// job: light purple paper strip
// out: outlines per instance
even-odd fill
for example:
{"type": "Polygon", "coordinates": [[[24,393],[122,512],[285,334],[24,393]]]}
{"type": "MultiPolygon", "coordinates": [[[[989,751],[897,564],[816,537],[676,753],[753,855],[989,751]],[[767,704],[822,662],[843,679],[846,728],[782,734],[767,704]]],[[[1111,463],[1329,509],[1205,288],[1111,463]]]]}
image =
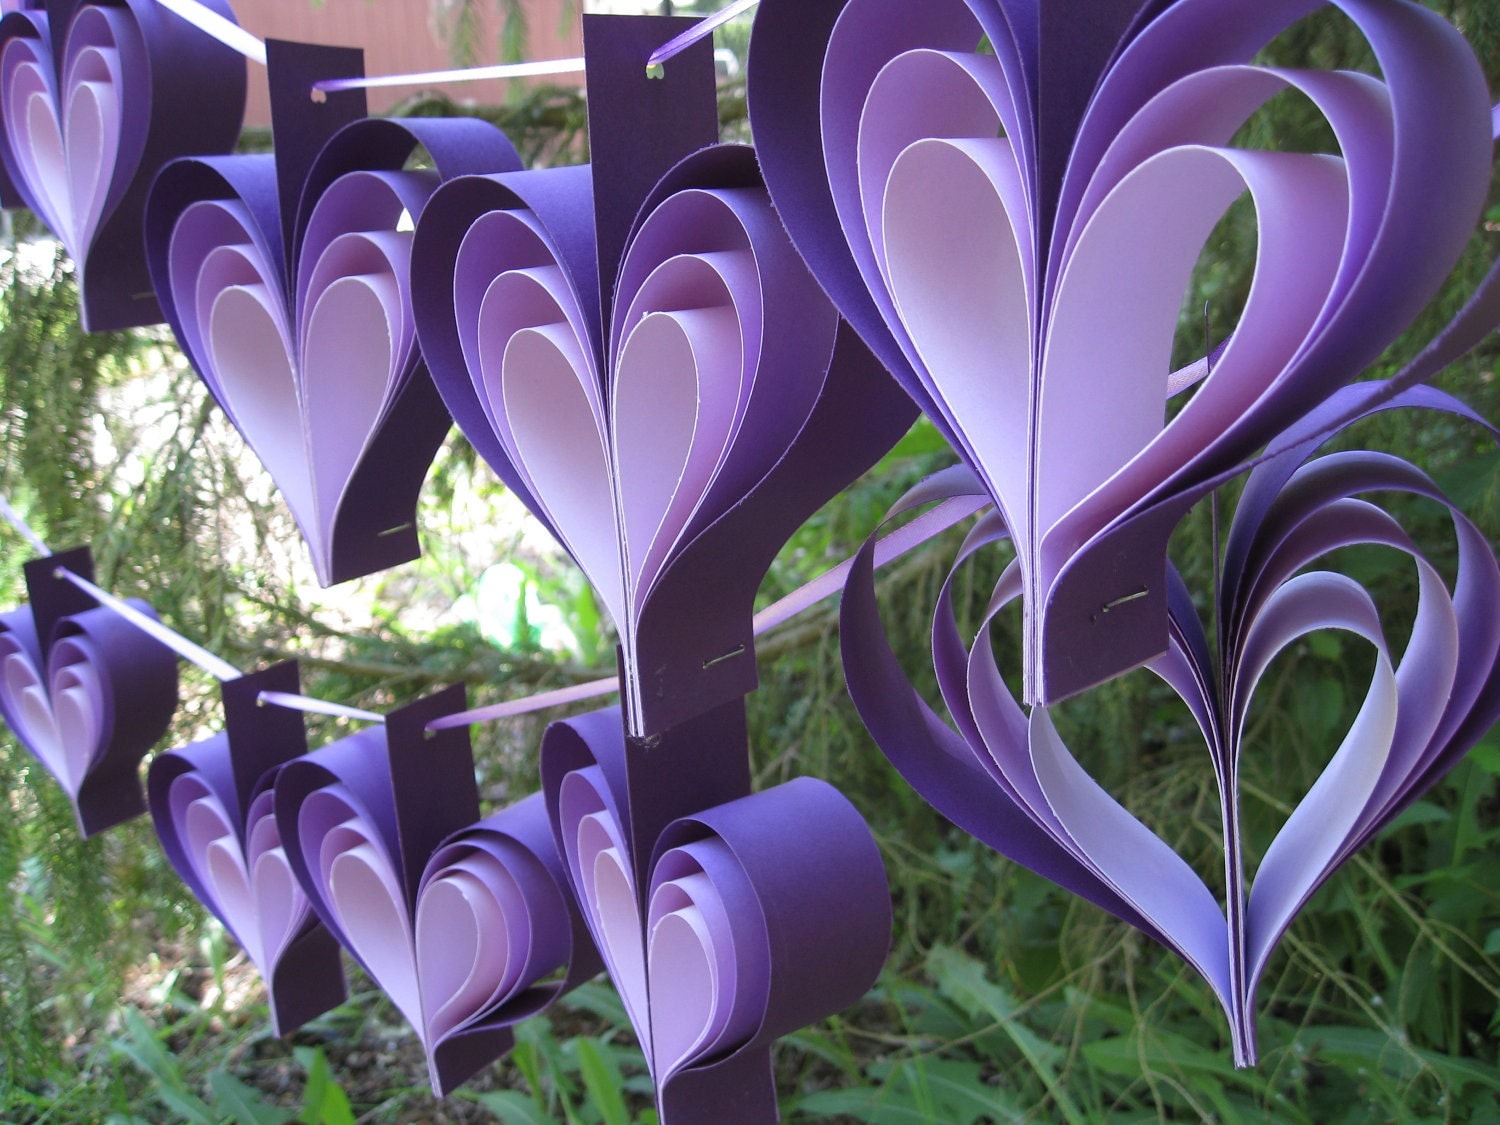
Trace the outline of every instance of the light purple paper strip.
{"type": "Polygon", "coordinates": [[[152,817],[166,857],[198,898],[238,940],[265,980],[274,1031],[284,1035],[346,999],[337,943],[314,915],[308,900],[294,878],[274,814],[276,770],[307,750],[301,715],[258,705],[261,693],[298,688],[296,663],[289,662],[223,683],[224,732],[190,746],[158,755],[152,760],[148,784],[152,817]]]}
{"type": "MultiPolygon", "coordinates": [[[[245,93],[244,66],[238,55],[190,27],[151,0],[93,5],[71,0],[50,0],[45,4],[14,11],[0,22],[0,162],[15,190],[66,246],[78,272],[85,331],[100,331],[158,323],[162,319],[142,250],[142,220],[151,179],[169,160],[187,154],[226,152],[232,147],[242,122],[245,93]]],[[[224,0],[214,0],[202,10],[232,28],[224,0]]],[[[7,191],[5,206],[18,202],[7,191]]]]}
{"type": "MultiPolygon", "coordinates": [[[[972,644],[958,634],[951,592],[957,568],[942,591],[934,627],[934,661],[943,698],[958,727],[957,738],[926,709],[891,659],[877,620],[867,552],[852,579],[841,619],[851,693],[877,740],[904,775],[946,815],[996,848],[1121,916],[1176,950],[1207,979],[1227,1014],[1237,1065],[1255,1062],[1254,993],[1278,940],[1311,893],[1351,854],[1456,760],[1500,714],[1500,626],[1491,609],[1500,597],[1500,566],[1482,534],[1413,466],[1385,454],[1339,454],[1308,461],[1314,442],[1306,442],[1253,474],[1230,531],[1219,618],[1220,653],[1214,661],[1186,590],[1177,580],[1171,594],[1173,637],[1170,651],[1150,666],[1182,696],[1202,728],[1222,795],[1228,890],[1227,912],[1180,857],[1092,780],[1059,739],[1043,707],[1025,715],[1001,677],[988,632],[990,620],[1023,593],[1015,564],[1002,576],[972,644]],[[1269,660],[1308,632],[1336,628],[1368,641],[1377,655],[1367,697],[1319,780],[1302,799],[1249,879],[1239,845],[1238,763],[1251,699],[1269,660]],[[1378,609],[1366,591],[1342,575],[1310,568],[1332,550],[1354,544],[1379,544],[1409,554],[1417,570],[1421,598],[1411,637],[1399,659],[1390,652],[1378,609]],[[1447,505],[1459,543],[1459,574],[1451,591],[1393,518],[1358,495],[1389,488],[1412,492],[1447,505]]],[[[1006,534],[997,516],[975,530],[960,559],[1006,534]]],[[[1463,406],[1432,391],[1396,400],[1472,415],[1463,406]]],[[[1332,398],[1321,413],[1338,418],[1351,395],[1332,398]]],[[[1301,428],[1318,434],[1324,421],[1315,414],[1301,428]]]]}
{"type": "Polygon", "coordinates": [[[414,1028],[426,1052],[432,1089],[443,1096],[510,1048],[512,1024],[544,1009],[553,999],[599,971],[561,869],[540,793],[481,821],[468,736],[459,730],[425,735],[424,726],[462,703],[462,689],[452,689],[389,715],[384,724],[342,740],[285,766],[276,780],[276,815],[290,867],[317,915],[387,993],[414,1028]]]}
{"type": "Polygon", "coordinates": [[[749,94],[758,143],[778,210],[831,295],[990,487],[1023,560],[1027,699],[1049,703],[1147,660],[1167,643],[1165,544],[1174,524],[1217,478],[1370,363],[1434,292],[1470,235],[1488,184],[1493,114],[1479,69],[1462,38],[1433,14],[1402,5],[1343,5],[1372,46],[1383,76],[1289,73],[1247,65],[1254,52],[1309,6],[1180,0],[1149,23],[1122,6],[1082,45],[1070,42],[1058,11],[990,0],[937,0],[916,12],[891,0],[767,1],[758,13],[749,94]],[[1168,421],[1169,359],[1182,294],[1203,242],[1231,200],[1246,192],[1256,209],[1261,250],[1245,311],[1188,405],[1168,421]],[[1273,94],[1298,88],[1329,121],[1340,151],[1329,155],[1254,152],[1227,147],[1240,124],[1273,94]],[[821,90],[818,120],[802,118],[788,88],[821,90]],[[994,54],[975,52],[981,28],[994,54]]]}
{"type": "MultiPolygon", "coordinates": [[[[87,837],[135,816],[146,809],[138,774],[139,762],[168,729],[177,704],[177,664],[172,652],[119,614],[59,577],[57,572],[92,574],[92,560],[86,547],[33,560],[25,568],[30,605],[0,615],[0,714],[21,742],[56,779],[67,794],[82,834],[87,837]]],[[[142,602],[122,603],[134,619],[155,621],[151,610],[142,602]]]]}
{"type": "Polygon", "coordinates": [[[628,755],[616,708],[554,723],[543,738],[542,779],[555,835],[582,910],[639,1036],[658,1090],[658,1112],[666,1125],[712,1119],[742,1125],[775,1120],[776,1106],[767,1048],[773,1039],[848,1006],[872,984],[884,960],[890,927],[889,898],[878,853],[860,817],[840,794],[822,782],[804,778],[673,821],[660,833],[648,864],[632,853],[633,824],[625,785],[628,755]]]}

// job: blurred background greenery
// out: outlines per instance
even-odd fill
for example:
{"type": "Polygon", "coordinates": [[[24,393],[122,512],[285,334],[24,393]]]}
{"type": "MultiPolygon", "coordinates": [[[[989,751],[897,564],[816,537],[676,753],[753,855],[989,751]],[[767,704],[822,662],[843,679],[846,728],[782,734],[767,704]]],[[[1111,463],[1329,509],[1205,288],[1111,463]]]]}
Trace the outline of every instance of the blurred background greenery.
{"type": "MultiPolygon", "coordinates": [[[[1292,928],[1261,987],[1260,1066],[1234,1070],[1222,1016],[1203,981],[1146,938],[992,853],[943,821],[894,774],[864,732],[843,693],[833,604],[822,605],[763,643],[760,691],[749,701],[757,785],[810,773],[838,784],[867,816],[883,848],[897,908],[892,958],[878,988],[852,1012],[787,1038],[777,1050],[784,1115],[793,1120],[967,1123],[1016,1120],[1494,1121],[1500,1088],[1500,740],[1493,731],[1464,762],[1322,888],[1292,928]]],[[[55,548],[90,543],[106,588],[150,600],[169,624],[244,668],[297,655],[310,693],[379,709],[459,679],[480,699],[514,696],[612,672],[611,646],[587,587],[455,433],[436,463],[422,502],[423,560],[327,593],[316,590],[287,512],[162,330],[89,337],[79,333],[70,264],[18,213],[0,267],[0,488],[55,548]]],[[[414,1039],[388,1001],[357,979],[348,1004],[284,1041],[271,1038],[255,972],[169,869],[144,819],[80,842],[66,800],[6,732],[0,753],[0,1119],[11,1121],[649,1121],[649,1083],[622,1009],[607,981],[595,981],[522,1030],[517,1050],[444,1103],[432,1101],[414,1039]]],[[[1180,710],[1141,672],[1091,692],[1062,709],[1066,734],[1092,773],[1211,879],[1221,864],[1217,801],[1206,755],[1180,710]]],[[[1274,665],[1255,716],[1244,778],[1252,856],[1324,763],[1362,695],[1361,667],[1334,639],[1313,638],[1274,665]]],[[[763,592],[768,601],[852,552],[903,488],[953,459],[929,426],[922,424],[873,472],[815,517],[785,549],[763,592]]],[[[1449,418],[1387,415],[1352,432],[1349,440],[1402,453],[1430,471],[1495,541],[1500,534],[1500,460],[1488,436],[1449,418]]],[[[1181,359],[1231,328],[1249,279],[1255,235],[1249,214],[1232,209],[1205,250],[1182,316],[1181,359]]],[[[948,534],[881,575],[889,631],[920,684],[932,606],[958,541],[948,534]]],[[[535,164],[586,158],[582,100],[575,90],[543,88],[481,113],[506,129],[535,164]]],[[[473,729],[484,798],[494,808],[533,789],[542,717],[473,729]]],[[[1302,22],[1266,53],[1278,65],[1369,66],[1364,45],[1336,12],[1302,22]]],[[[1443,294],[1372,375],[1392,370],[1449,317],[1500,248],[1500,199],[1443,294]]],[[[1323,127],[1304,100],[1280,96],[1245,129],[1244,144],[1326,148],[1323,127]]],[[[1500,419],[1494,338],[1440,379],[1491,419],[1500,419]]],[[[1398,620],[1409,620],[1416,593],[1410,569],[1373,555],[1351,561],[1398,620]]],[[[1212,526],[1206,506],[1182,525],[1173,554],[1194,589],[1211,588],[1212,526]]],[[[171,745],[200,737],[218,721],[215,685],[189,667],[171,745]]],[[[1441,4],[1497,78],[1500,3],[1441,4]]],[[[1453,546],[1438,509],[1414,501],[1397,509],[1407,528],[1451,572],[1453,546]]],[[[0,558],[0,604],[18,604],[26,547],[13,535],[0,558]]],[[[720,94],[726,137],[746,137],[743,79],[728,77],[720,94]]],[[[983,558],[964,575],[965,614],[981,611],[996,560],[983,558]]],[[[453,113],[456,106],[419,94],[401,112],[453,113]]],[[[745,21],[721,33],[720,46],[744,59],[745,21]]],[[[340,720],[309,717],[313,744],[340,734],[340,720]]]]}

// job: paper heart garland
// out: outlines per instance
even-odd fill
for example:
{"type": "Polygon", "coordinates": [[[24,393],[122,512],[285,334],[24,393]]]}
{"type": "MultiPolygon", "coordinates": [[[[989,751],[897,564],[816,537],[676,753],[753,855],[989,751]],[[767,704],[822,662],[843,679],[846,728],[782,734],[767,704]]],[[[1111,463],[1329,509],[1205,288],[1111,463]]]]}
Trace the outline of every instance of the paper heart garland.
{"type": "Polygon", "coordinates": [[[1469,237],[1488,189],[1492,116],[1482,74],[1462,37],[1435,15],[1409,3],[1351,0],[1339,4],[1369,40],[1383,76],[1279,71],[1248,65],[1253,54],[1314,5],[1300,0],[1204,0],[1118,4],[1081,23],[1065,4],[943,0],[914,9],[900,0],[765,0],[758,13],[750,63],[750,108],[766,182],[794,241],[838,306],[979,475],[1002,510],[1021,559],[1027,701],[1051,703],[1161,654],[1168,642],[1166,544],[1172,529],[1215,480],[1372,362],[1435,292],[1469,237]],[[1253,285],[1238,324],[1186,406],[1166,420],[1170,353],[1182,298],[1200,248],[1231,200],[1248,191],[1261,238],[1253,285]],[[1228,147],[1238,127],[1267,99],[1283,89],[1300,90],[1328,120],[1341,151],[1330,155],[1267,153],[1228,147]]]}
{"type": "Polygon", "coordinates": [[[752,598],[775,552],[802,521],[890,447],[910,422],[910,408],[840,322],[784,237],[748,149],[717,146],[671,162],[716,139],[711,64],[702,50],[676,60],[663,83],[644,78],[638,60],[680,25],[669,20],[586,19],[593,166],[454,180],[440,189],[417,227],[412,256],[418,330],[440,392],[469,440],[567,548],[599,591],[621,636],[628,721],[636,735],[656,733],[754,689],[752,598]],[[622,113],[650,121],[655,151],[636,154],[637,129],[596,116],[622,113]]]}
{"type": "MultiPolygon", "coordinates": [[[[245,62],[240,56],[150,0],[110,0],[95,4],[53,0],[44,6],[9,13],[0,24],[0,157],[12,189],[3,193],[6,206],[29,205],[65,245],[76,266],[85,332],[157,324],[162,318],[142,250],[143,210],[152,179],[165,163],[178,156],[229,152],[235,143],[243,117],[246,83],[245,62]]],[[[213,11],[233,19],[224,0],[204,0],[213,11]]]]}
{"type": "MultiPolygon", "coordinates": [[[[1391,456],[1353,452],[1307,460],[1318,442],[1310,439],[1356,397],[1339,393],[1291,434],[1291,450],[1253,472],[1230,531],[1219,612],[1220,651],[1214,659],[1186,588],[1173,576],[1171,648],[1150,665],[1187,703],[1205,736],[1223,800],[1228,912],[1179,856],[1092,780],[1058,737],[1045,707],[1025,713],[1002,681],[988,633],[989,621],[1023,591],[1015,563],[1002,574],[972,648],[959,634],[952,605],[952,575],[941,592],[932,647],[938,682],[958,732],[946,727],[909,686],[883,636],[874,599],[869,547],[862,551],[842,609],[841,628],[851,696],[881,747],[907,779],[950,819],[1005,854],[1118,915],[1178,952],[1208,980],[1228,1016],[1237,1065],[1255,1063],[1254,992],[1274,947],[1298,910],[1340,864],[1457,760],[1500,716],[1500,567],[1482,534],[1414,466],[1391,456]],[[1341,629],[1369,642],[1377,655],[1370,688],[1357,716],[1317,782],[1291,814],[1248,882],[1239,836],[1238,766],[1251,697],[1270,660],[1309,631],[1341,629]],[[1350,544],[1378,544],[1408,554],[1417,568],[1421,601],[1405,652],[1394,660],[1372,596],[1346,576],[1310,568],[1320,556],[1350,544]],[[1359,494],[1392,489],[1415,493],[1447,506],[1457,536],[1459,572],[1452,592],[1393,518],[1359,494]]],[[[959,561],[1007,534],[998,513],[975,527],[959,561]]],[[[1450,410],[1479,421],[1457,401],[1425,389],[1394,400],[1450,410]]]]}
{"type": "MultiPolygon", "coordinates": [[[[177,668],[174,653],[54,574],[60,567],[92,581],[92,560],[86,547],[28,562],[24,568],[30,605],[0,615],[0,713],[18,739],[62,786],[73,806],[81,834],[88,837],[145,811],[138,773],[139,762],[166,732],[177,705],[177,668]]],[[[143,602],[134,601],[135,608],[154,614],[143,602]]]]}
{"type": "Polygon", "coordinates": [[[887,953],[891,921],[889,894],[878,850],[864,822],[845,798],[824,782],[803,778],[678,819],[663,830],[647,862],[632,854],[631,793],[620,710],[611,708],[549,725],[541,750],[543,785],[552,825],[578,900],[637,1031],[657,1087],[659,1117],[664,1125],[690,1122],[759,1123],[777,1120],[776,1098],[769,1049],[773,1039],[850,1006],[875,982],[887,953]]]}
{"type": "Polygon", "coordinates": [[[151,270],[168,321],[206,385],[275,480],[308,543],[319,581],[325,586],[383,569],[418,556],[415,509],[418,491],[451,422],[421,359],[411,315],[410,226],[442,179],[457,174],[517,169],[520,161],[504,135],[479,120],[370,120],[359,92],[335,94],[319,106],[307,94],[314,79],[358,72],[360,52],[273,42],[269,49],[277,155],[178,161],[164,169],[151,196],[146,224],[151,270]],[[419,145],[431,156],[435,171],[402,170],[419,145]]]}
{"type": "Polygon", "coordinates": [[[598,972],[600,966],[566,883],[539,793],[481,821],[468,734],[462,729],[423,735],[428,721],[462,708],[461,686],[391,713],[383,727],[365,730],[285,765],[276,777],[276,817],[289,865],[323,923],[387,993],[416,1030],[426,1052],[432,1089],[441,1097],[511,1048],[511,1025],[545,1009],[553,1000],[598,972]]]}
{"type": "Polygon", "coordinates": [[[225,730],[211,738],[154,757],[148,773],[148,790],[153,821],[165,855],[200,901],[217,917],[243,947],[266,981],[273,1030],[282,1036],[343,1002],[346,996],[338,943],[315,916],[288,863],[274,812],[276,770],[307,750],[302,714],[289,709],[258,705],[261,691],[299,692],[299,675],[294,661],[221,683],[225,730]]]}

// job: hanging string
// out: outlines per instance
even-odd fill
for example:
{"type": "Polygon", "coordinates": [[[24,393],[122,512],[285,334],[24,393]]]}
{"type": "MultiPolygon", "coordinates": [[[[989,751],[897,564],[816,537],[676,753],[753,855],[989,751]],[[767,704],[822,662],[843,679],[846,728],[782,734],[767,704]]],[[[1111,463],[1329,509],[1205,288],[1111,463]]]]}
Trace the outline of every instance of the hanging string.
{"type": "Polygon", "coordinates": [[[583,72],[586,61],[581,57],[566,58],[384,76],[326,79],[315,82],[312,88],[315,93],[327,93],[352,89],[403,86],[415,86],[494,79],[509,79],[523,77],[559,75],[583,72]]]}
{"type": "Polygon", "coordinates": [[[54,577],[67,581],[180,656],[221,681],[236,679],[241,675],[239,670],[212,653],[177,633],[159,621],[66,568],[58,567],[53,570],[54,577]]]}
{"type": "Polygon", "coordinates": [[[384,723],[384,717],[378,713],[297,694],[275,691],[261,691],[257,697],[257,704],[279,706],[306,712],[379,723],[384,723]]]}
{"type": "Polygon", "coordinates": [[[241,55],[263,66],[267,63],[266,47],[264,43],[237,24],[194,0],[157,0],[159,5],[241,55]]]}
{"type": "Polygon", "coordinates": [[[40,537],[11,505],[5,496],[0,495],[0,514],[33,548],[40,556],[50,556],[52,552],[40,537]]]}
{"type": "MultiPolygon", "coordinates": [[[[148,615],[66,568],[56,567],[53,572],[55,577],[67,581],[90,595],[102,606],[109,609],[184,659],[221,681],[239,679],[242,673],[232,665],[148,615]]],[[[297,694],[265,691],[258,694],[257,702],[308,712],[372,722],[384,722],[383,716],[373,712],[297,694]]]]}
{"type": "Polygon", "coordinates": [[[652,53],[647,62],[648,71],[654,70],[715,30],[752,8],[759,0],[737,0],[719,11],[703,19],[669,41],[652,53]]]}
{"type": "MultiPolygon", "coordinates": [[[[495,721],[612,694],[619,690],[618,676],[612,676],[444,716],[429,723],[425,729],[433,732],[471,724],[495,721]]],[[[875,551],[875,566],[881,567],[972,515],[990,503],[987,497],[962,496],[945,501],[879,539],[875,551]]],[[[779,626],[842,588],[853,563],[852,556],[756,614],[753,620],[753,635],[759,636],[779,626]]]]}

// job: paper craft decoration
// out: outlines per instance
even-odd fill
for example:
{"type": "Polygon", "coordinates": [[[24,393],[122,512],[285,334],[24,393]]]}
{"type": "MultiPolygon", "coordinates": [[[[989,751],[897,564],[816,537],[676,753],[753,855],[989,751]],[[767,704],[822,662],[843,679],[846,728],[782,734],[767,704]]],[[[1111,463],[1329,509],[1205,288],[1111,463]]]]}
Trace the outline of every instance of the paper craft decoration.
{"type": "Polygon", "coordinates": [[[297,663],[287,662],[221,684],[225,730],[192,745],[155,756],[147,773],[151,814],[166,857],[198,899],[223,923],[255,964],[266,983],[273,1029],[282,1036],[343,1002],[346,996],[338,943],[318,919],[292,873],[273,812],[277,768],[307,751],[302,715],[298,711],[258,703],[261,691],[299,692],[297,663]]]}
{"type": "MultiPolygon", "coordinates": [[[[17,738],[59,783],[72,803],[81,834],[87,838],[145,811],[138,770],[142,757],[166,732],[177,706],[177,664],[173,652],[53,573],[60,567],[92,581],[92,559],[86,547],[30,561],[23,567],[30,605],[0,614],[0,714],[17,738]]],[[[131,601],[135,608],[155,616],[145,602],[131,601]]]]}
{"type": "Polygon", "coordinates": [[[767,185],[794,241],[836,304],[976,472],[1000,508],[1020,556],[1027,702],[1052,703],[1161,654],[1168,647],[1167,539],[1184,514],[1216,481],[1374,360],[1434,294],[1472,233],[1489,187],[1492,121],[1483,75],[1460,34],[1417,4],[1338,2],[1369,42],[1381,74],[1283,72],[1249,64],[1253,54],[1314,5],[1297,0],[1178,0],[1092,5],[1085,20],[1066,2],[1005,0],[764,0],[758,11],[749,67],[751,117],[767,185]],[[1231,201],[1249,193],[1260,240],[1253,284],[1233,335],[1175,382],[1168,369],[1180,305],[1200,249],[1231,201]],[[1340,151],[1328,154],[1271,153],[1231,147],[1231,138],[1263,102],[1284,90],[1298,91],[1326,118],[1340,151]],[[1168,420],[1168,393],[1201,378],[1191,399],[1168,420]]]}
{"type": "MultiPolygon", "coordinates": [[[[9,183],[0,186],[5,206],[28,205],[65,245],[76,266],[84,331],[102,331],[159,323],[162,317],[142,250],[143,211],[151,180],[166,162],[178,156],[230,152],[238,136],[244,113],[246,80],[245,59],[150,0],[105,0],[95,4],[50,0],[47,4],[8,13],[0,23],[0,157],[9,183]]],[[[203,0],[215,13],[234,18],[224,0],[203,0]]]]}
{"type": "Polygon", "coordinates": [[[662,1125],[712,1121],[732,1125],[758,1125],[778,1119],[770,1045],[775,1038],[846,1008],[873,986],[886,956],[891,923],[890,900],[879,852],[861,817],[843,796],[824,782],[803,778],[681,818],[664,828],[647,857],[632,851],[631,792],[620,712],[615,707],[549,725],[541,750],[544,793],[574,891],[642,1043],[656,1087],[662,1125]]]}
{"type": "Polygon", "coordinates": [[[794,252],[768,202],[749,149],[713,146],[717,136],[712,64],[706,41],[673,60],[664,79],[647,79],[641,61],[683,22],[631,17],[584,18],[593,166],[457,179],[441,188],[419,222],[411,255],[418,332],[441,394],[470,442],[571,553],[599,592],[621,637],[627,722],[636,736],[653,735],[753,690],[756,682],[751,621],[754,595],[775,553],[801,522],[889,448],[911,422],[911,407],[840,320],[794,252]]]}
{"type": "Polygon", "coordinates": [[[336,92],[319,104],[309,98],[314,80],[362,74],[360,51],[274,42],[267,45],[276,155],[177,161],[163,171],[148,202],[147,235],[151,275],[176,338],[213,395],[276,481],[308,545],[319,580],[325,586],[377,571],[419,556],[414,510],[422,481],[451,421],[425,370],[412,322],[409,268],[410,225],[441,180],[458,174],[518,169],[520,160],[502,133],[478,119],[366,119],[362,90],[336,92]],[[431,157],[434,171],[404,170],[419,145],[431,157]]]}
{"type": "Polygon", "coordinates": [[[413,1024],[426,1052],[432,1089],[441,1097],[510,1049],[513,1024],[540,1011],[601,968],[566,882],[539,793],[481,821],[472,757],[466,727],[425,735],[425,724],[464,706],[460,685],[391,713],[383,726],[369,728],[284,765],[276,778],[276,819],[289,864],[320,919],[413,1024]]]}
{"type": "MultiPolygon", "coordinates": [[[[1172,849],[1097,784],[1061,741],[1044,706],[1025,713],[1005,686],[988,633],[991,620],[1024,592],[1018,563],[1000,576],[973,645],[958,633],[950,578],[939,595],[932,650],[940,688],[957,730],[948,728],[917,695],[896,663],[878,620],[868,545],[861,553],[842,608],[841,627],[850,692],[879,745],[911,784],[954,822],[1008,856],[1096,903],[1175,950],[1207,979],[1228,1016],[1236,1065],[1255,1063],[1254,993],[1274,947],[1301,906],[1334,870],[1440,776],[1500,717],[1500,567],[1483,535],[1416,467],[1391,455],[1355,452],[1311,458],[1318,433],[1357,397],[1339,392],[1286,436],[1289,452],[1265,462],[1250,475],[1227,539],[1217,616],[1218,652],[1212,651],[1186,588],[1172,571],[1170,651],[1149,664],[1186,702],[1204,735],[1223,802],[1227,908],[1172,849]],[[1248,877],[1239,832],[1238,767],[1253,693],[1271,660],[1301,638],[1321,628],[1341,630],[1372,645],[1376,660],[1368,693],[1342,742],[1248,877]],[[1344,574],[1314,567],[1321,556],[1354,544],[1375,544],[1410,555],[1420,586],[1419,609],[1403,653],[1394,657],[1372,595],[1344,574]],[[1365,497],[1376,489],[1421,495],[1448,508],[1458,545],[1458,575],[1451,591],[1393,516],[1365,497]]],[[[1483,422],[1446,394],[1419,388],[1392,402],[1444,409],[1483,422]]],[[[975,526],[959,560],[1008,533],[998,512],[975,526]]]]}

